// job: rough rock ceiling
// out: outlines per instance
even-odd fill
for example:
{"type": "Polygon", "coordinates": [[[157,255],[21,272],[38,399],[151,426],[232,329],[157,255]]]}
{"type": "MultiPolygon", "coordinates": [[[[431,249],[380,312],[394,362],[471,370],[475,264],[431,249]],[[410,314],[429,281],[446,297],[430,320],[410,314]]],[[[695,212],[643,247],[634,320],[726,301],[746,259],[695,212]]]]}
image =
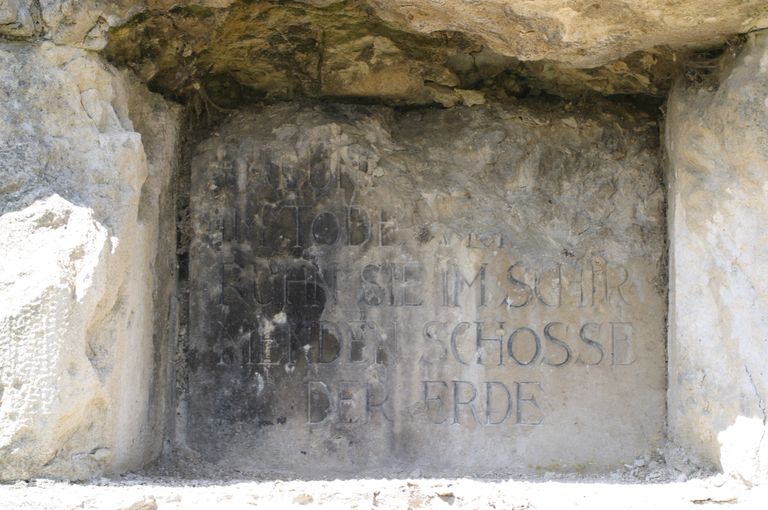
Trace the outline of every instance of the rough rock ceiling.
{"type": "Polygon", "coordinates": [[[736,33],[742,33],[768,25],[768,2],[763,0],[527,0],[369,0],[378,15],[388,22],[426,34],[438,30],[453,30],[476,35],[497,52],[524,60],[550,60],[568,63],[578,67],[596,67],[636,52],[663,45],[673,48],[712,44],[736,33]]]}
{"type": "Polygon", "coordinates": [[[317,7],[295,3],[240,2],[226,9],[188,7],[144,13],[112,32],[105,54],[114,62],[131,67],[155,89],[181,96],[200,92],[217,104],[230,105],[245,93],[276,98],[291,98],[297,96],[375,98],[416,104],[436,102],[446,105],[481,102],[485,93],[518,95],[537,90],[564,96],[573,96],[592,90],[606,94],[660,94],[668,87],[675,68],[673,51],[663,48],[650,49],[594,69],[580,69],[554,61],[527,62],[501,54],[485,45],[475,35],[452,31],[440,31],[424,34],[402,31],[383,21],[359,2],[344,2],[325,7],[317,7]]]}
{"type": "Polygon", "coordinates": [[[737,35],[768,26],[768,3],[764,0],[305,0],[286,1],[228,0],[85,0],[8,0],[0,5],[0,37],[41,38],[102,51],[115,63],[133,68],[154,89],[181,100],[199,98],[209,104],[227,107],[251,98],[338,97],[417,104],[440,103],[444,105],[481,103],[487,95],[516,96],[543,93],[572,97],[593,93],[664,96],[675,75],[697,58],[708,58],[738,43],[737,35]]]}

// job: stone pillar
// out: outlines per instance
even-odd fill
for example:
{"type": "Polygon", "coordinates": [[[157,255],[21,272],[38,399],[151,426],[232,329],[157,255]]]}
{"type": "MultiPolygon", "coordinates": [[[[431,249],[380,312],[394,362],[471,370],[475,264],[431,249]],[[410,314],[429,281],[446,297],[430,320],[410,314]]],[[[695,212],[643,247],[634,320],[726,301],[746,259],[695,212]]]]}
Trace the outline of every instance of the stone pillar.
{"type": "Polygon", "coordinates": [[[721,73],[719,84],[694,86],[680,81],[669,98],[666,139],[669,161],[670,310],[669,319],[669,385],[668,406],[670,438],[700,461],[722,467],[725,472],[755,483],[768,477],[768,453],[766,399],[768,395],[768,36],[753,36],[735,62],[721,73]]]}
{"type": "Polygon", "coordinates": [[[174,218],[171,187],[177,150],[179,109],[135,85],[127,74],[121,73],[86,51],[51,44],[1,43],[0,48],[0,479],[52,476],[76,479],[138,468],[154,458],[162,448],[169,361],[168,343],[172,332],[157,326],[173,324],[170,304],[175,276],[175,232],[173,221],[161,221],[160,217],[174,218]]]}

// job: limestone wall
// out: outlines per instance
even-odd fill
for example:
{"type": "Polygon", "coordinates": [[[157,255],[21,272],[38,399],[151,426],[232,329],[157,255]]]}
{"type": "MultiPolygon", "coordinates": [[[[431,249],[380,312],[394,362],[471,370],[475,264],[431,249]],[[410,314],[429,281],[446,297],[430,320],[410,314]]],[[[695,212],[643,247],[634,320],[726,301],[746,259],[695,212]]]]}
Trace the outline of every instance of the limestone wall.
{"type": "Polygon", "coordinates": [[[342,469],[422,461],[464,468],[609,468],[670,440],[704,466],[717,467],[752,484],[767,480],[768,232],[766,225],[768,149],[768,37],[751,33],[768,27],[768,7],[763,0],[471,2],[446,1],[310,0],[291,2],[212,0],[0,0],[0,479],[48,476],[83,478],[141,467],[157,457],[176,424],[178,448],[215,462],[288,470],[330,462],[342,469]],[[181,148],[183,106],[198,129],[196,143],[181,148]],[[191,278],[178,286],[176,264],[191,252],[191,278]],[[182,401],[176,417],[174,367],[179,363],[182,401]],[[176,187],[193,198],[190,210],[177,206],[176,187]],[[178,168],[182,148],[192,155],[189,167],[178,168]],[[664,156],[654,132],[664,122],[664,156]],[[374,414],[381,420],[373,433],[363,427],[374,414]],[[663,329],[666,324],[668,363],[665,382],[663,329]],[[193,293],[186,309],[186,283],[193,293]]]}
{"type": "Polygon", "coordinates": [[[190,332],[189,444],[209,461],[248,472],[267,469],[317,476],[381,475],[403,466],[419,466],[425,474],[533,471],[539,469],[602,471],[631,461],[664,445],[666,268],[664,199],[657,126],[648,114],[603,102],[573,105],[566,114],[556,105],[533,101],[518,104],[399,113],[388,108],[281,104],[235,115],[193,149],[191,199],[190,332]]]}
{"type": "Polygon", "coordinates": [[[175,162],[179,110],[133,83],[131,78],[84,51],[54,45],[0,44],[0,172],[2,187],[0,206],[0,374],[0,478],[10,479],[41,475],[81,478],[139,467],[160,453],[166,409],[169,328],[157,325],[174,323],[169,308],[175,271],[174,228],[159,217],[174,214],[169,189],[175,162]]]}
{"type": "Polygon", "coordinates": [[[768,389],[768,237],[766,205],[768,198],[768,36],[753,36],[737,60],[722,74],[720,84],[702,87],[679,82],[668,102],[666,144],[669,156],[670,313],[669,332],[669,436],[700,459],[751,481],[765,480],[768,470],[768,457],[766,396],[768,389]]]}

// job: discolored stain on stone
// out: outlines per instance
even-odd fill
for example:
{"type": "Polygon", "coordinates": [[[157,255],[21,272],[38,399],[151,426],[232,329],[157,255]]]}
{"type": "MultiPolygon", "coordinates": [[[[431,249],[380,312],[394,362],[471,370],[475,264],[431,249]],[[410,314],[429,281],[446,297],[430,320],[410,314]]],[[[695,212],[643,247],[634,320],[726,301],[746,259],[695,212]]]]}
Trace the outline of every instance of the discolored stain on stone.
{"type": "Polygon", "coordinates": [[[192,210],[190,342],[197,354],[190,373],[188,440],[206,459],[241,470],[282,469],[308,476],[340,476],[417,464],[428,473],[526,470],[538,465],[601,471],[659,447],[664,440],[665,386],[665,291],[654,284],[665,277],[665,204],[655,121],[640,111],[604,101],[567,105],[531,101],[519,104],[398,111],[386,107],[327,104],[279,104],[233,114],[213,134],[196,143],[192,160],[192,210]]]}

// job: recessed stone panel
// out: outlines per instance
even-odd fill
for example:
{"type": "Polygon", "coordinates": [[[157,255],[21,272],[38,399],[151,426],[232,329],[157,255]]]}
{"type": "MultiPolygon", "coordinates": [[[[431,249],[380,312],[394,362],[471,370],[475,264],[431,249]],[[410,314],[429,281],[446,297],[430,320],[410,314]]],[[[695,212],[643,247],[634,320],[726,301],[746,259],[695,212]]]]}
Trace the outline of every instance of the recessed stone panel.
{"type": "Polygon", "coordinates": [[[630,460],[662,444],[665,409],[665,318],[666,302],[664,190],[659,165],[656,123],[642,113],[601,103],[562,109],[534,104],[406,111],[351,105],[278,105],[233,115],[196,149],[192,162],[192,216],[188,441],[205,459],[242,470],[281,470],[307,475],[342,476],[419,469],[426,473],[460,472],[478,474],[537,469],[604,469],[630,460]]]}

